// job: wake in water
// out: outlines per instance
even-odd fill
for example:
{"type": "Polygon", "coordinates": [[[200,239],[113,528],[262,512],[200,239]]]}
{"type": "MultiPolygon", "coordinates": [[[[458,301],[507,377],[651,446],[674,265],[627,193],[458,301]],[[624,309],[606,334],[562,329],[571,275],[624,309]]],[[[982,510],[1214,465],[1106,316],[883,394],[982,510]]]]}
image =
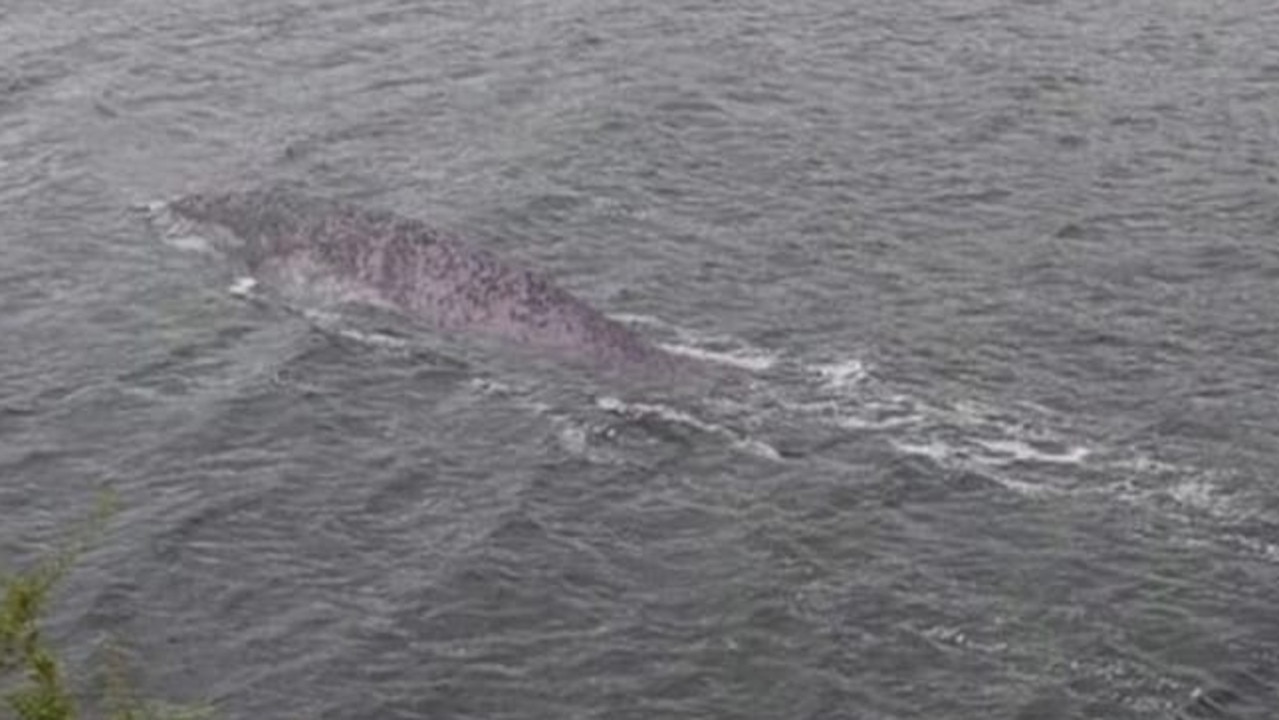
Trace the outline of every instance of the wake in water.
{"type": "Polygon", "coordinates": [[[711,442],[723,443],[741,453],[771,462],[839,461],[841,445],[881,442],[899,456],[917,458],[935,466],[945,476],[977,478],[1030,501],[1067,502],[1096,498],[1133,507],[1134,512],[1169,519],[1183,527],[1183,541],[1220,543],[1266,562],[1279,562],[1279,525],[1268,511],[1251,504],[1253,482],[1235,475],[1155,459],[1142,450],[1092,441],[1074,428],[1079,421],[1031,403],[999,405],[972,398],[932,398],[900,390],[862,357],[809,360],[722,336],[702,334],[649,317],[628,316],[621,319],[659,330],[668,337],[661,344],[671,351],[746,371],[751,381],[731,386],[730,391],[679,404],[655,400],[632,401],[610,396],[597,399],[597,406],[629,423],[664,423],[687,428],[711,442]]]}
{"type": "MultiPolygon", "coordinates": [[[[1071,420],[1030,404],[1004,408],[974,399],[932,398],[895,389],[892,381],[860,357],[802,358],[726,336],[696,331],[651,316],[619,315],[598,320],[630,345],[658,348],[663,357],[683,358],[698,367],[718,369],[724,382],[682,389],[651,385],[639,397],[592,387],[582,402],[564,404],[563,394],[549,399],[514,379],[492,380],[478,364],[438,344],[439,337],[408,325],[384,331],[332,301],[345,295],[322,283],[308,283],[309,293],[288,293],[281,303],[280,286],[253,275],[236,278],[227,292],[244,300],[284,305],[326,335],[381,351],[414,355],[425,363],[473,377],[472,391],[495,402],[505,402],[550,422],[563,450],[596,462],[638,462],[654,443],[687,452],[719,446],[765,462],[839,461],[841,445],[879,441],[900,456],[919,458],[946,472],[968,473],[1026,498],[1045,499],[1101,494],[1142,508],[1170,508],[1183,515],[1205,515],[1224,525],[1256,527],[1237,496],[1226,491],[1226,481],[1198,471],[1160,464],[1125,449],[1091,445],[1071,431],[1071,420]],[[636,438],[646,439],[626,451],[636,438]]],[[[165,231],[169,244],[212,255],[218,243],[201,226],[169,215],[165,231]]],[[[1279,538],[1271,538],[1263,522],[1263,532],[1234,532],[1233,543],[1271,561],[1279,561],[1279,538]]],[[[149,211],[163,215],[169,206],[152,206],[149,211]]]]}

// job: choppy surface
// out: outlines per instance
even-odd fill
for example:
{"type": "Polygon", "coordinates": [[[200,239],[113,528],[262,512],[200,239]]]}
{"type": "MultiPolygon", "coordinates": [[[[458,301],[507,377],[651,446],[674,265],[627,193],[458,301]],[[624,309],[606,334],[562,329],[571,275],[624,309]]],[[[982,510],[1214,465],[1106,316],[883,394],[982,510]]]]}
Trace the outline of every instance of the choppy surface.
{"type": "Polygon", "coordinates": [[[106,633],[122,635],[147,662],[149,689],[176,699],[213,699],[228,717],[1264,718],[1278,705],[1279,467],[1279,251],[1279,12],[1270,2],[1157,2],[689,3],[237,3],[133,1],[114,3],[9,3],[0,14],[0,554],[5,563],[31,558],[113,485],[126,508],[66,589],[53,631],[80,658],[106,633]],[[678,350],[750,368],[753,387],[696,399],[676,390],[633,397],[559,367],[366,318],[305,313],[236,297],[224,266],[160,243],[128,206],[196,189],[279,179],[427,219],[531,265],[678,350]]]}

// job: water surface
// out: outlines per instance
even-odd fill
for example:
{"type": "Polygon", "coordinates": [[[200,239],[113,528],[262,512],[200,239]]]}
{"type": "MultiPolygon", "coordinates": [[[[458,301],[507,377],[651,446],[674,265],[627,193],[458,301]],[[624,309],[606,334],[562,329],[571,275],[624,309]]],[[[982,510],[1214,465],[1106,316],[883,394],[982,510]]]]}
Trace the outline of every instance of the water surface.
{"type": "Polygon", "coordinates": [[[932,0],[918,3],[322,2],[18,2],[0,12],[0,560],[21,565],[54,542],[112,486],[124,508],[63,589],[51,632],[74,661],[91,657],[103,637],[119,636],[144,663],[147,692],[182,701],[212,700],[226,717],[404,718],[1271,718],[1279,704],[1279,489],[1279,335],[1279,10],[1271,3],[932,0]],[[673,387],[634,394],[558,362],[357,313],[332,314],[237,297],[226,264],[167,245],[130,206],[197,190],[280,182],[421,218],[540,271],[665,345],[749,375],[704,397],[673,387]]]}

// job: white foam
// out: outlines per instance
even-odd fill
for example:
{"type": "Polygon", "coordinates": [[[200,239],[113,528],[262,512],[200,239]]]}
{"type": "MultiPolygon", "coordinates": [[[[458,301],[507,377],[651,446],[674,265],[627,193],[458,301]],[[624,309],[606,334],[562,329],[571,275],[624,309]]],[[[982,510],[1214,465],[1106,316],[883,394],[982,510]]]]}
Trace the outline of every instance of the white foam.
{"type": "Polygon", "coordinates": [[[1269,562],[1279,563],[1279,545],[1237,535],[1231,537],[1241,545],[1260,555],[1269,562]]]}
{"type": "Polygon", "coordinates": [[[1128,458],[1120,458],[1109,463],[1110,467],[1142,474],[1163,474],[1179,472],[1181,470],[1177,465],[1150,457],[1142,453],[1128,458]]]}
{"type": "Polygon", "coordinates": [[[851,430],[886,430],[915,424],[920,421],[920,416],[914,415],[902,415],[893,417],[873,418],[848,415],[842,415],[835,420],[835,424],[839,427],[851,430]]]}
{"type": "Polygon", "coordinates": [[[208,254],[215,252],[212,243],[207,239],[201,236],[192,234],[168,234],[166,233],[164,237],[164,243],[179,250],[189,252],[195,252],[208,254]]]}
{"type": "MultiPolygon", "coordinates": [[[[474,377],[468,380],[468,384],[473,388],[485,395],[508,395],[514,393],[514,388],[507,384],[490,378],[478,377],[474,377]]],[[[528,405],[538,414],[544,413],[549,408],[543,404],[537,404],[529,403],[528,405]]]]}
{"type": "Polygon", "coordinates": [[[1090,449],[1079,446],[1065,448],[1059,452],[1048,451],[1037,447],[1023,440],[1014,438],[996,440],[976,439],[976,443],[1002,456],[998,458],[987,458],[986,461],[995,464],[1003,464],[1015,462],[1032,462],[1058,464],[1078,464],[1084,461],[1091,453],[1090,449]]]}
{"type": "Polygon", "coordinates": [[[868,367],[861,360],[854,358],[831,363],[814,365],[811,369],[823,378],[825,384],[828,388],[838,390],[847,390],[862,383],[869,375],[868,367]]]}
{"type": "Polygon", "coordinates": [[[1178,504],[1196,511],[1204,513],[1218,520],[1234,523],[1244,522],[1257,517],[1258,512],[1256,504],[1248,503],[1245,498],[1235,496],[1223,490],[1222,486],[1208,477],[1201,475],[1196,477],[1182,479],[1163,490],[1163,494],[1178,504]]]}
{"type": "Polygon", "coordinates": [[[342,326],[342,317],[339,313],[312,308],[305,308],[300,311],[303,317],[322,331],[372,347],[397,350],[404,350],[412,347],[412,343],[407,339],[373,331],[366,331],[342,326]]]}
{"type": "Polygon", "coordinates": [[[957,417],[974,424],[994,423],[999,424],[1005,424],[1013,421],[1009,414],[999,408],[980,401],[969,399],[962,399],[955,402],[951,412],[957,417]]]}
{"type": "Polygon", "coordinates": [[[328,329],[329,325],[336,325],[342,317],[337,313],[316,308],[304,308],[299,312],[304,318],[324,329],[328,329]]]}
{"type": "Polygon", "coordinates": [[[987,653],[998,653],[1006,651],[1008,647],[1007,643],[997,642],[981,642],[965,633],[961,628],[944,626],[939,625],[926,628],[919,633],[925,637],[940,643],[987,653]]]}
{"type": "Polygon", "coordinates": [[[228,291],[231,295],[239,297],[249,297],[258,284],[258,282],[255,278],[244,276],[236,279],[228,289],[228,291]]]}
{"type": "Polygon", "coordinates": [[[151,216],[156,216],[168,210],[169,202],[162,200],[153,200],[149,201],[141,201],[130,205],[130,210],[138,211],[151,216]]]}
{"type": "Polygon", "coordinates": [[[585,456],[589,454],[590,446],[588,441],[589,435],[586,429],[580,426],[567,423],[557,423],[557,438],[560,444],[566,451],[575,456],[585,456]]]}
{"type": "Polygon", "coordinates": [[[1218,490],[1212,483],[1201,479],[1188,479],[1174,484],[1166,491],[1168,496],[1178,503],[1195,509],[1219,515],[1227,506],[1223,499],[1219,497],[1218,490]]]}
{"type": "Polygon", "coordinates": [[[606,411],[631,417],[655,416],[672,423],[682,424],[725,439],[734,447],[766,459],[779,461],[783,458],[779,450],[765,442],[742,434],[729,428],[702,420],[687,412],[659,404],[639,403],[630,403],[614,397],[604,396],[596,398],[596,405],[606,411]]]}
{"type": "MultiPolygon", "coordinates": [[[[931,459],[941,465],[957,465],[961,467],[968,464],[987,464],[967,451],[940,440],[931,440],[923,442],[914,442],[895,440],[891,443],[898,451],[931,459]]],[[[1026,497],[1039,498],[1058,495],[1062,492],[1050,486],[1022,481],[1001,472],[982,472],[982,476],[1006,489],[1026,497]]]]}
{"type": "Polygon", "coordinates": [[[946,443],[935,440],[923,442],[912,442],[901,440],[892,440],[891,443],[895,449],[906,454],[925,457],[940,463],[958,454],[956,449],[946,443]]]}
{"type": "Polygon", "coordinates": [[[727,351],[719,351],[688,345],[663,343],[659,346],[673,354],[686,356],[707,362],[730,366],[754,372],[761,372],[774,366],[778,359],[777,354],[758,349],[746,349],[727,351]]]}
{"type": "Polygon", "coordinates": [[[778,353],[760,348],[747,346],[735,338],[719,335],[709,334],[683,328],[657,317],[642,314],[616,313],[609,317],[625,324],[653,327],[676,336],[676,342],[659,343],[660,347],[673,354],[691,357],[707,362],[730,366],[754,372],[761,372],[774,366],[778,360],[778,353]],[[735,348],[727,350],[717,348],[724,346],[735,348]]]}
{"type": "Polygon", "coordinates": [[[914,403],[904,396],[894,396],[883,400],[868,400],[859,402],[856,407],[857,413],[852,415],[841,405],[835,405],[839,412],[834,421],[835,426],[853,430],[881,430],[920,425],[927,420],[926,414],[914,403]]]}
{"type": "Polygon", "coordinates": [[[1008,490],[1016,493],[1025,497],[1040,498],[1063,495],[1063,491],[1051,486],[1039,484],[1034,484],[999,474],[989,474],[984,476],[1008,490]]]}
{"type": "Polygon", "coordinates": [[[608,317],[624,324],[633,325],[643,325],[665,329],[667,330],[678,331],[676,327],[658,317],[640,314],[620,313],[611,313],[608,317]]]}

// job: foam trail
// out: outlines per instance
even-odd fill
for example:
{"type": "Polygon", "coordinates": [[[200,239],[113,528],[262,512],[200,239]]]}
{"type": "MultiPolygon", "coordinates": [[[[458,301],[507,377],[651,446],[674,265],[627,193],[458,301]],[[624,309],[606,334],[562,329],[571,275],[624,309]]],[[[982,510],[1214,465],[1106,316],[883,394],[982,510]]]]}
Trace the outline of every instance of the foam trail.
{"type": "MultiPolygon", "coordinates": [[[[983,440],[979,438],[976,443],[1006,459],[1002,464],[1018,462],[1034,462],[1056,464],[1079,464],[1092,454],[1090,449],[1079,446],[1066,448],[1059,452],[1044,451],[1023,440],[1017,439],[983,440]]],[[[1001,464],[999,458],[987,458],[986,461],[992,464],[1001,464]]]]}
{"type": "Polygon", "coordinates": [[[258,284],[258,281],[252,277],[244,276],[236,279],[228,289],[228,291],[231,295],[239,297],[250,297],[258,284]]]}
{"type": "Polygon", "coordinates": [[[617,313],[609,315],[611,319],[629,325],[647,326],[675,336],[673,341],[659,343],[659,347],[672,354],[693,358],[700,361],[734,367],[751,372],[762,372],[770,369],[778,363],[780,357],[776,352],[748,345],[735,338],[707,334],[684,328],[654,316],[640,314],[617,313]],[[718,349],[727,346],[733,349],[718,349]]]}
{"type": "Polygon", "coordinates": [[[814,365],[810,368],[823,378],[825,386],[829,389],[839,391],[845,391],[850,390],[859,385],[869,377],[869,370],[861,360],[853,358],[842,361],[824,364],[814,365]]]}
{"type": "MultiPolygon", "coordinates": [[[[917,442],[895,440],[890,443],[900,452],[927,458],[942,466],[956,464],[962,467],[967,463],[976,463],[980,464],[980,460],[960,449],[940,440],[917,442]]],[[[1054,497],[1064,494],[1063,490],[1047,485],[1032,483],[1007,476],[1001,473],[982,473],[982,477],[1019,495],[1034,498],[1054,497]]]]}
{"type": "Polygon", "coordinates": [[[726,351],[717,351],[688,345],[665,343],[660,343],[659,347],[670,353],[694,358],[700,361],[725,365],[753,372],[763,372],[773,367],[777,361],[777,356],[762,351],[750,350],[726,351]]]}
{"type": "Polygon", "coordinates": [[[632,325],[643,325],[678,332],[679,328],[664,320],[655,316],[642,314],[624,313],[610,313],[609,317],[619,322],[632,325]]]}
{"type": "Polygon", "coordinates": [[[307,308],[299,311],[300,315],[316,329],[325,333],[356,342],[367,347],[400,351],[414,350],[414,344],[408,339],[375,331],[366,331],[344,325],[344,319],[340,313],[314,308],[307,308]]]}
{"type": "Polygon", "coordinates": [[[777,449],[765,442],[744,435],[727,427],[704,421],[686,412],[658,404],[638,403],[629,403],[614,397],[601,397],[596,400],[597,406],[606,411],[625,416],[634,417],[654,416],[669,422],[685,425],[728,440],[733,447],[770,460],[779,461],[783,459],[782,454],[777,449]]]}

